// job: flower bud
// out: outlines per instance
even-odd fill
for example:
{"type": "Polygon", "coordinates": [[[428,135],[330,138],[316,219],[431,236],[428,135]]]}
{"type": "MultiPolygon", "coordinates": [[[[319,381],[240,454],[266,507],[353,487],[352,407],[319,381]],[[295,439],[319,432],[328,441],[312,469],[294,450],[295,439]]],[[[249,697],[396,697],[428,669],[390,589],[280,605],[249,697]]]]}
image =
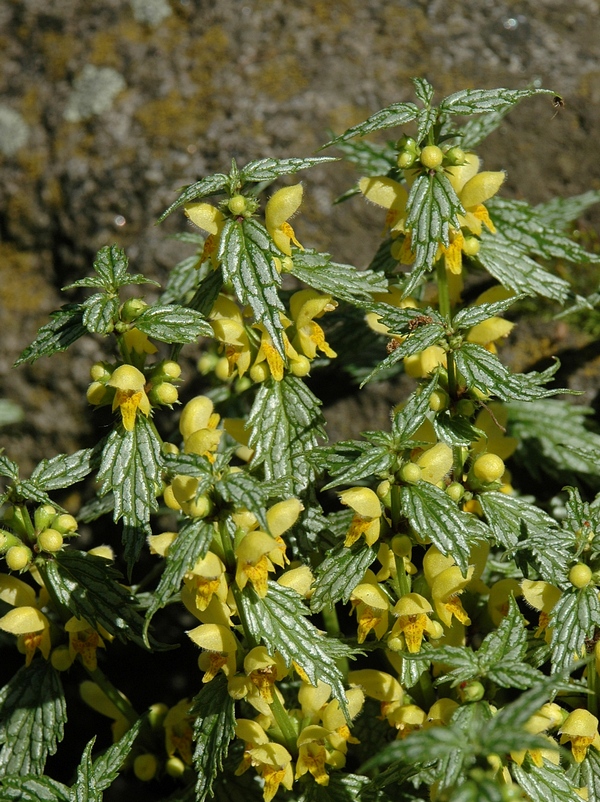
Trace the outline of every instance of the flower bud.
{"type": "Polygon", "coordinates": [[[181,509],[185,514],[195,518],[205,518],[213,512],[214,506],[212,500],[207,496],[203,495],[192,501],[185,501],[181,503],[181,509]]]}
{"type": "Polygon", "coordinates": [[[87,401],[92,405],[100,405],[104,400],[107,394],[107,389],[105,385],[98,381],[94,381],[89,386],[86,392],[87,401]]]}
{"type": "Polygon", "coordinates": [[[446,152],[445,157],[445,162],[450,166],[457,166],[461,165],[465,163],[466,155],[463,149],[457,146],[451,148],[446,152]]]}
{"type": "Polygon", "coordinates": [[[170,406],[178,401],[178,390],[172,383],[164,381],[153,387],[149,394],[150,401],[154,404],[168,405],[170,406]]]}
{"type": "Polygon", "coordinates": [[[430,397],[429,402],[429,406],[432,411],[437,412],[444,411],[448,406],[449,400],[449,396],[444,390],[438,389],[434,390],[430,397]]]}
{"type": "Polygon", "coordinates": [[[503,460],[495,454],[490,453],[486,453],[477,458],[473,465],[473,475],[480,481],[486,483],[491,483],[500,480],[505,470],[505,466],[503,460]]]}
{"type": "Polygon", "coordinates": [[[199,372],[203,375],[207,375],[215,369],[216,365],[219,360],[217,354],[210,352],[202,354],[202,355],[197,362],[197,368],[199,372]]]}
{"type": "Polygon", "coordinates": [[[413,165],[416,160],[416,154],[408,151],[403,151],[398,154],[397,161],[397,166],[401,169],[407,169],[413,166],[413,165]]]}
{"type": "Polygon", "coordinates": [[[51,504],[44,504],[36,509],[34,513],[34,520],[35,530],[39,532],[49,527],[52,522],[57,515],[57,511],[51,504]]]}
{"type": "Polygon", "coordinates": [[[310,373],[311,364],[309,359],[303,355],[299,355],[298,359],[292,359],[290,362],[290,371],[293,375],[301,378],[304,377],[310,373]]]}
{"type": "Polygon", "coordinates": [[[226,357],[221,357],[216,363],[214,368],[214,372],[216,376],[219,380],[224,382],[229,380],[230,376],[230,368],[229,363],[226,357]]]}
{"type": "Polygon", "coordinates": [[[244,215],[247,209],[247,199],[243,195],[237,194],[230,198],[227,205],[231,213],[236,216],[240,215],[244,215]]]}
{"type": "Polygon", "coordinates": [[[128,300],[122,305],[120,314],[121,320],[128,323],[132,322],[147,308],[148,304],[141,299],[137,298],[133,298],[128,300]]]}
{"type": "Polygon", "coordinates": [[[20,571],[26,568],[32,560],[32,553],[30,549],[23,545],[15,545],[7,550],[5,557],[8,568],[12,571],[20,571]]]}
{"type": "Polygon", "coordinates": [[[480,240],[476,237],[472,236],[468,236],[464,238],[462,249],[465,255],[472,257],[477,255],[480,249],[481,245],[480,240]]]}
{"type": "Polygon", "coordinates": [[[50,658],[51,663],[54,669],[61,672],[69,669],[73,662],[73,660],[71,656],[67,645],[58,645],[52,652],[50,658]]]}
{"type": "Polygon", "coordinates": [[[457,402],[455,409],[457,414],[467,418],[471,418],[475,411],[475,405],[471,400],[463,398],[457,402]]]}
{"type": "Polygon", "coordinates": [[[165,765],[165,772],[170,776],[174,778],[179,778],[185,773],[186,767],[183,761],[179,758],[175,756],[171,756],[167,761],[165,765]]]}
{"type": "Polygon", "coordinates": [[[42,531],[38,537],[37,542],[40,550],[52,553],[61,550],[63,543],[63,537],[61,533],[54,529],[49,528],[42,531]]]}
{"type": "Polygon", "coordinates": [[[250,377],[254,382],[259,383],[266,381],[270,376],[270,370],[266,361],[252,366],[249,372],[250,377]]]}
{"type": "Polygon", "coordinates": [[[462,702],[476,702],[481,700],[485,694],[485,689],[481,682],[474,680],[461,683],[458,687],[458,694],[462,702]]]}
{"type": "Polygon", "coordinates": [[[445,490],[446,494],[454,501],[456,502],[460,501],[463,496],[465,492],[464,486],[458,482],[452,482],[445,490]]]}
{"type": "Polygon", "coordinates": [[[399,478],[404,482],[411,484],[416,484],[422,477],[422,470],[420,466],[413,462],[408,462],[403,465],[399,472],[399,478]]]}
{"type": "Polygon", "coordinates": [[[146,753],[137,756],[134,761],[134,773],[137,778],[142,781],[149,781],[153,779],[158,769],[158,762],[155,756],[150,753],[146,753]]]}
{"type": "Polygon", "coordinates": [[[94,381],[105,381],[109,379],[112,374],[113,368],[106,363],[102,362],[96,362],[90,369],[90,378],[94,381]]]}
{"type": "Polygon", "coordinates": [[[574,587],[581,589],[588,586],[592,579],[592,571],[589,566],[583,563],[579,562],[570,569],[569,576],[569,580],[574,587]]]}
{"type": "Polygon", "coordinates": [[[443,153],[439,147],[435,145],[429,145],[422,149],[420,156],[420,160],[424,167],[431,169],[435,169],[441,165],[444,157],[443,153]]]}
{"type": "Polygon", "coordinates": [[[59,532],[62,535],[72,534],[77,531],[78,523],[74,516],[65,513],[57,516],[52,523],[52,528],[59,532]]]}

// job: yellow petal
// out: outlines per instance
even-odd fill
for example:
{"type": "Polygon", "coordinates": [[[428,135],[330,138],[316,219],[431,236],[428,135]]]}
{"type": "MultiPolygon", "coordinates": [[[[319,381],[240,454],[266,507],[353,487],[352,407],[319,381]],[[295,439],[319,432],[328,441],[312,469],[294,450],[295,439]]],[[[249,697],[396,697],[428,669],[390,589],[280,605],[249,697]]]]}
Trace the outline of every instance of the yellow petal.
{"type": "Polygon", "coordinates": [[[193,203],[185,206],[184,211],[187,217],[197,226],[210,234],[217,235],[223,222],[223,216],[219,210],[213,206],[207,203],[193,203]]]}
{"type": "Polygon", "coordinates": [[[110,386],[123,391],[129,391],[138,392],[143,390],[146,383],[145,377],[143,373],[132,365],[125,364],[120,366],[112,373],[111,377],[107,383],[110,386]]]}
{"type": "Polygon", "coordinates": [[[0,575],[0,599],[15,607],[30,606],[34,606],[36,598],[35,590],[32,587],[16,577],[7,574],[5,575],[0,575]]]}
{"type": "Polygon", "coordinates": [[[363,518],[374,519],[380,517],[382,513],[381,508],[381,503],[375,492],[369,488],[363,487],[356,487],[344,491],[339,494],[342,504],[349,506],[363,518]]]}
{"type": "Polygon", "coordinates": [[[11,610],[0,619],[0,629],[11,634],[20,635],[29,633],[42,631],[50,625],[45,615],[35,608],[27,606],[22,606],[11,610]]]}
{"type": "Polygon", "coordinates": [[[405,209],[408,196],[406,189],[399,183],[390,178],[384,177],[364,177],[359,182],[359,189],[368,200],[386,209],[393,209],[401,211],[405,209]]]}
{"type": "Polygon", "coordinates": [[[460,193],[460,200],[466,210],[468,210],[483,203],[495,195],[500,188],[506,177],[505,173],[501,171],[497,172],[484,171],[475,175],[467,181],[460,193]]]}
{"type": "Polygon", "coordinates": [[[274,193],[267,203],[265,209],[265,218],[266,226],[270,233],[281,226],[285,222],[297,211],[302,202],[303,188],[301,184],[297,184],[289,187],[285,187],[274,193]]]}
{"type": "Polygon", "coordinates": [[[296,498],[289,498],[272,506],[266,513],[267,521],[271,535],[276,538],[280,536],[293,526],[304,507],[302,503],[296,498]]]}
{"type": "Polygon", "coordinates": [[[180,416],[179,425],[180,432],[184,439],[189,436],[194,432],[207,427],[210,418],[213,412],[213,403],[210,398],[200,395],[190,400],[184,407],[180,416]]]}

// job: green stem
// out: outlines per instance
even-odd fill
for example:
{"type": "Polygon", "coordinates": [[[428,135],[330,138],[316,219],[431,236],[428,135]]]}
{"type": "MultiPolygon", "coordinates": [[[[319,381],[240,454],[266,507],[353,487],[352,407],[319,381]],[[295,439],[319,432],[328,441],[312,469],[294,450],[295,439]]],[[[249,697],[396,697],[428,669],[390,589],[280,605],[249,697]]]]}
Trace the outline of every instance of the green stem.
{"type": "MultiPolygon", "coordinates": [[[[450,298],[448,280],[444,260],[440,259],[437,263],[436,268],[436,273],[438,289],[438,303],[440,313],[446,320],[449,327],[452,321],[452,306],[450,298]]],[[[452,400],[456,398],[457,385],[456,378],[456,372],[453,351],[448,351],[446,355],[447,359],[448,388],[448,392],[452,400]]]]}
{"type": "Polygon", "coordinates": [[[587,672],[587,683],[589,692],[588,697],[588,708],[589,712],[598,717],[599,706],[598,703],[598,675],[596,669],[596,661],[592,660],[588,665],[587,672]]]}
{"type": "Polygon", "coordinates": [[[426,708],[430,708],[436,701],[437,697],[432,685],[431,677],[428,671],[424,671],[419,678],[419,687],[422,694],[424,703],[426,708]]]}
{"type": "MultiPolygon", "coordinates": [[[[328,607],[324,607],[321,613],[324,623],[326,631],[330,637],[338,638],[342,636],[342,634],[336,609],[334,605],[328,607]]],[[[348,658],[342,657],[336,660],[336,664],[342,673],[344,677],[348,677],[349,667],[348,658]]]]}
{"type": "Polygon", "coordinates": [[[136,723],[140,717],[128,700],[123,697],[100,669],[96,668],[95,670],[86,669],[89,675],[92,679],[101,689],[105,695],[117,708],[131,724],[136,723]]]}
{"type": "Polygon", "coordinates": [[[292,755],[297,752],[296,742],[299,737],[293,722],[281,702],[277,694],[274,689],[273,696],[273,700],[270,706],[273,716],[285,742],[284,745],[292,755]]]}
{"type": "Polygon", "coordinates": [[[397,594],[397,598],[399,599],[411,592],[411,582],[409,577],[406,572],[403,558],[396,555],[395,554],[396,576],[393,580],[394,588],[397,594]]]}

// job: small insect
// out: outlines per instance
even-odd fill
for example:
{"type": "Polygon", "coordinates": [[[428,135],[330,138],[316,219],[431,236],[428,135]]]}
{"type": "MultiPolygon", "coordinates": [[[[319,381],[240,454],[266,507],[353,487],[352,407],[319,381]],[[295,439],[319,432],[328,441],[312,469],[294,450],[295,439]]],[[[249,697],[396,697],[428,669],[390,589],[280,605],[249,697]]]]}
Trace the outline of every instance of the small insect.
{"type": "Polygon", "coordinates": [[[551,119],[554,119],[560,110],[564,108],[565,106],[564,100],[560,96],[556,95],[558,96],[554,96],[552,102],[555,109],[555,113],[551,119]]]}
{"type": "Polygon", "coordinates": [[[427,315],[417,315],[416,317],[411,319],[408,324],[408,328],[410,332],[415,331],[418,327],[429,324],[433,323],[433,318],[427,315]]]}

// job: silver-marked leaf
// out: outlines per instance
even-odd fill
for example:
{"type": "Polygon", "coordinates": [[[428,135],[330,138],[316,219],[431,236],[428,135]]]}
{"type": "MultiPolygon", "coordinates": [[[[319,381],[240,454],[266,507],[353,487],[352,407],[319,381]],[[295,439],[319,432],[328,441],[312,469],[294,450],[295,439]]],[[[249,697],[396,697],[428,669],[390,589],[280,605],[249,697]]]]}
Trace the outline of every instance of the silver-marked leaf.
{"type": "Polygon", "coordinates": [[[42,460],[33,471],[29,481],[34,484],[40,489],[45,491],[66,488],[86,477],[93,470],[96,456],[94,449],[82,449],[70,455],[61,454],[47,460],[42,460]]]}
{"type": "Polygon", "coordinates": [[[255,451],[250,467],[255,468],[262,465],[267,480],[278,479],[287,480],[291,494],[303,490],[315,477],[315,470],[309,458],[309,452],[318,445],[320,438],[325,438],[324,421],[320,408],[321,403],[298,377],[286,375],[281,382],[267,381],[260,386],[248,419],[250,431],[249,444],[255,451]]]}
{"type": "Polygon", "coordinates": [[[550,226],[560,230],[566,230],[570,223],[576,220],[590,207],[600,202],[600,190],[590,190],[584,193],[566,198],[560,197],[553,198],[549,201],[540,204],[535,207],[538,218],[543,225],[550,226]]]}
{"type": "Polygon", "coordinates": [[[449,245],[449,228],[460,228],[457,216],[465,211],[447,177],[442,173],[426,173],[417,177],[413,183],[407,203],[406,229],[411,232],[411,248],[415,253],[415,260],[403,291],[406,296],[415,289],[424,273],[433,267],[440,244],[449,245]]]}
{"type": "Polygon", "coordinates": [[[0,754],[0,777],[22,775],[38,775],[43,773],[47,756],[54,754],[62,738],[67,717],[66,705],[60,675],[47,660],[38,657],[29,665],[18,670],[0,692],[0,741],[3,745],[0,754]]]}
{"type": "Polygon", "coordinates": [[[341,543],[331,551],[315,571],[316,575],[313,594],[310,601],[312,612],[318,612],[327,606],[332,605],[341,600],[346,603],[355,587],[361,582],[367,569],[376,558],[376,553],[369,547],[363,544],[352,548],[347,548],[341,543]]]}
{"type": "Polygon", "coordinates": [[[289,667],[295,662],[306,674],[311,684],[316,685],[320,679],[331,686],[333,695],[338,701],[341,709],[348,715],[346,698],[343,683],[343,676],[336,663],[338,659],[352,656],[353,650],[339,641],[323,635],[306,617],[309,613],[303,598],[295,591],[270,580],[266,597],[261,599],[249,585],[245,588],[241,598],[246,624],[256,641],[265,645],[271,654],[279,652],[289,667]]]}
{"type": "Polygon", "coordinates": [[[209,323],[202,314],[194,309],[174,304],[164,306],[153,306],[145,309],[135,322],[136,328],[155,339],[168,343],[189,343],[194,342],[200,337],[213,337],[214,333],[209,323]]]}
{"type": "Polygon", "coordinates": [[[426,79],[419,77],[415,77],[411,79],[414,87],[416,97],[422,102],[424,106],[430,106],[434,93],[434,88],[426,79]]]}
{"type": "Polygon", "coordinates": [[[280,176],[292,174],[302,170],[311,168],[320,164],[337,160],[332,157],[313,157],[311,158],[288,158],[284,159],[266,158],[250,162],[240,170],[240,181],[243,183],[251,181],[256,182],[271,181],[280,176]]]}
{"type": "Polygon", "coordinates": [[[356,136],[363,136],[374,131],[381,130],[406,124],[416,118],[419,111],[418,107],[414,103],[408,102],[395,103],[373,114],[363,122],[348,129],[342,134],[327,142],[323,147],[327,147],[352,138],[356,136]]]}
{"type": "Polygon", "coordinates": [[[93,295],[85,301],[82,307],[84,311],[83,316],[83,325],[92,333],[103,335],[107,334],[113,331],[115,323],[118,318],[119,298],[103,293],[98,293],[93,295]]]}
{"type": "Polygon", "coordinates": [[[241,221],[230,219],[224,225],[220,241],[219,256],[222,266],[224,281],[232,284],[240,302],[251,306],[257,322],[263,324],[281,358],[286,359],[282,334],[283,327],[279,313],[285,310],[277,292],[281,282],[273,257],[273,245],[265,229],[255,220],[250,219],[241,221]]]}
{"type": "Polygon", "coordinates": [[[504,286],[515,291],[515,293],[529,295],[539,295],[561,302],[565,301],[570,291],[570,286],[568,282],[550,273],[523,252],[523,249],[503,236],[499,230],[495,235],[482,228],[481,239],[481,246],[476,258],[490,274],[504,286]]]}
{"type": "Polygon", "coordinates": [[[600,627],[600,605],[596,588],[592,585],[579,590],[575,589],[563,593],[550,613],[549,627],[552,633],[551,645],[552,653],[552,662],[554,671],[568,670],[574,661],[585,658],[585,641],[593,638],[596,628],[600,627]]]}
{"type": "Polygon", "coordinates": [[[51,321],[40,328],[35,339],[20,355],[14,364],[14,368],[26,362],[31,363],[43,356],[48,356],[65,350],[80,337],[88,333],[83,323],[83,307],[79,304],[67,304],[51,314],[51,321]]]}
{"type": "Polygon", "coordinates": [[[520,300],[522,296],[513,296],[504,300],[491,303],[484,303],[464,308],[455,315],[452,321],[453,328],[457,330],[466,330],[494,316],[499,316],[508,310],[516,301],[520,300]]]}
{"type": "Polygon", "coordinates": [[[269,496],[269,491],[265,482],[245,471],[227,472],[215,485],[215,490],[225,502],[230,503],[237,508],[244,508],[253,513],[260,525],[265,531],[269,531],[265,512],[269,496]]]}
{"type": "Polygon", "coordinates": [[[172,211],[187,203],[221,192],[228,186],[229,180],[229,176],[222,173],[218,173],[207,177],[197,182],[186,187],[175,202],[174,201],[158,219],[158,223],[162,222],[172,211]]]}
{"type": "Polygon", "coordinates": [[[567,775],[563,766],[555,765],[546,759],[540,767],[529,761],[525,762],[521,765],[515,762],[511,762],[511,772],[518,785],[532,802],[578,802],[582,798],[578,792],[578,788],[567,775]]]}
{"type": "Polygon", "coordinates": [[[474,387],[484,393],[494,395],[503,400],[533,401],[564,392],[561,388],[546,389],[542,386],[550,380],[560,365],[558,361],[543,372],[532,371],[527,374],[516,374],[511,372],[497,357],[478,344],[465,341],[455,353],[455,364],[464,379],[468,388],[474,387]]]}
{"type": "Polygon", "coordinates": [[[373,293],[387,292],[388,282],[384,274],[370,271],[359,271],[352,266],[331,262],[331,257],[327,254],[323,254],[308,250],[304,250],[294,254],[293,265],[290,273],[309,286],[321,292],[329,294],[336,298],[353,303],[358,300],[371,302],[373,293]]]}
{"type": "Polygon", "coordinates": [[[531,88],[530,89],[514,90],[502,88],[496,89],[468,89],[457,92],[443,99],[439,107],[440,113],[463,115],[479,114],[493,112],[501,112],[513,106],[522,100],[537,94],[554,94],[551,90],[531,88]]]}
{"type": "Polygon", "coordinates": [[[451,555],[464,574],[466,573],[471,545],[473,541],[487,539],[488,531],[487,526],[473,515],[461,511],[445,492],[436,486],[427,482],[422,481],[415,485],[400,488],[402,511],[416,532],[424,538],[430,539],[444,555],[451,555]]]}
{"type": "Polygon", "coordinates": [[[212,797],[213,783],[218,773],[223,770],[223,762],[229,749],[229,745],[235,734],[235,700],[228,694],[227,681],[224,675],[220,674],[204,687],[193,700],[190,712],[196,717],[194,721],[194,739],[195,743],[194,764],[197,773],[196,794],[193,799],[197,802],[204,802],[208,797],[212,797]]]}
{"type": "Polygon", "coordinates": [[[506,548],[515,547],[525,532],[530,536],[538,535],[548,542],[554,541],[561,534],[557,521],[535,505],[515,496],[511,496],[504,493],[490,491],[480,494],[478,498],[490,528],[497,542],[506,548]]]}

